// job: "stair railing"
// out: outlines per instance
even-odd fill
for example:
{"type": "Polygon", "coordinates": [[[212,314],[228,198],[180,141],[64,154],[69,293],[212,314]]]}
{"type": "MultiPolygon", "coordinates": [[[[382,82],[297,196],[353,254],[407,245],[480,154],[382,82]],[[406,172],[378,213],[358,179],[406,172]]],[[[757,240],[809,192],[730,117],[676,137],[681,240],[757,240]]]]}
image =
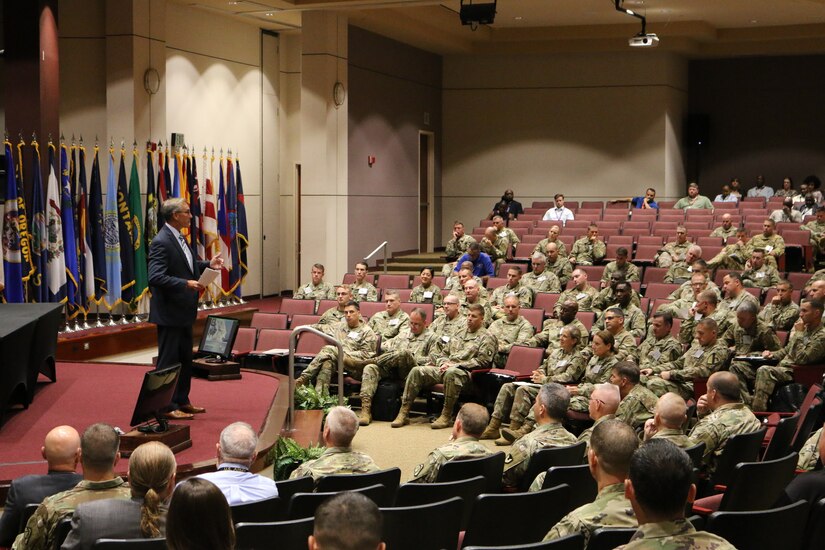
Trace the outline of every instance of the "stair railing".
{"type": "Polygon", "coordinates": [[[376,255],[379,251],[383,249],[383,270],[386,275],[387,271],[387,249],[388,241],[385,241],[373,250],[370,254],[363,258],[364,262],[368,263],[371,258],[376,255]]]}

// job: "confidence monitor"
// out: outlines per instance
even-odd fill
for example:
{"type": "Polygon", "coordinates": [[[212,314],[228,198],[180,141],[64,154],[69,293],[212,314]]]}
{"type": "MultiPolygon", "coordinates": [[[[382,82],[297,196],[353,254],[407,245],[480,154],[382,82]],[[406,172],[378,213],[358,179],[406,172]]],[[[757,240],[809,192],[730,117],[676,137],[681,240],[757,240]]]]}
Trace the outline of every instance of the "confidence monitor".
{"type": "Polygon", "coordinates": [[[133,428],[137,426],[137,430],[144,433],[158,433],[165,432],[168,428],[168,422],[161,415],[170,408],[180,372],[181,367],[179,363],[163,369],[152,370],[145,373],[143,381],[130,424],[133,428]],[[152,424],[153,419],[156,423],[152,424]]]}
{"type": "Polygon", "coordinates": [[[231,356],[240,321],[237,319],[210,315],[207,318],[202,337],[198,349],[198,353],[202,355],[214,355],[214,358],[207,359],[208,362],[223,362],[231,356]]]}

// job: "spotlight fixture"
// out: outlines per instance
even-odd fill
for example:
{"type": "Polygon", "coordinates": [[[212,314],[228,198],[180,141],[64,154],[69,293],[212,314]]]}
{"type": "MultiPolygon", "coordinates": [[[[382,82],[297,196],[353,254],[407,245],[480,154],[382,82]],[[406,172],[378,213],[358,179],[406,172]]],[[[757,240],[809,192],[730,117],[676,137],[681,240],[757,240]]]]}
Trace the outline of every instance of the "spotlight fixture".
{"type": "Polygon", "coordinates": [[[618,11],[639,19],[641,22],[641,31],[629,39],[628,42],[629,46],[634,47],[656,47],[659,43],[659,37],[654,33],[646,33],[646,17],[632,10],[623,7],[623,0],[615,0],[615,9],[618,11]]]}
{"type": "Polygon", "coordinates": [[[460,18],[462,25],[470,25],[474,31],[480,24],[488,25],[493,24],[496,13],[496,6],[497,0],[482,2],[473,2],[473,0],[460,0],[460,18]]]}

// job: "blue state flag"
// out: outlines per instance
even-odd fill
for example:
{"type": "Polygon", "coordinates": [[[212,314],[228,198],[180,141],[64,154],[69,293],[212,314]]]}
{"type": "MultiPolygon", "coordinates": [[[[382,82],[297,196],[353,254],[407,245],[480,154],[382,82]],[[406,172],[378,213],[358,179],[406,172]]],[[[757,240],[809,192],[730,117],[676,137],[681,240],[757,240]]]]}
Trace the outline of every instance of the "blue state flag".
{"type": "Polygon", "coordinates": [[[23,247],[29,244],[22,239],[19,221],[17,183],[11,144],[8,140],[4,142],[5,154],[6,184],[3,224],[2,222],[2,249],[5,284],[5,301],[9,303],[25,303],[25,297],[23,277],[24,266],[23,247]]]}
{"type": "Polygon", "coordinates": [[[105,306],[111,311],[121,300],[121,255],[119,233],[118,193],[114,165],[114,153],[110,148],[108,158],[107,192],[103,208],[103,238],[105,249],[105,268],[107,287],[106,292],[102,299],[105,306]]]}
{"type": "Polygon", "coordinates": [[[60,156],[61,166],[61,213],[63,228],[63,239],[65,255],[66,285],[66,293],[69,318],[73,318],[79,313],[82,306],[79,285],[80,278],[78,260],[78,251],[75,230],[75,220],[71,185],[70,180],[70,169],[68,159],[68,150],[65,144],[61,144],[60,156]]]}
{"type": "Polygon", "coordinates": [[[34,149],[32,168],[32,216],[31,247],[33,270],[29,279],[31,287],[30,302],[49,303],[48,272],[47,264],[48,260],[48,249],[49,239],[41,170],[39,146],[37,142],[33,140],[32,145],[34,149]]]}

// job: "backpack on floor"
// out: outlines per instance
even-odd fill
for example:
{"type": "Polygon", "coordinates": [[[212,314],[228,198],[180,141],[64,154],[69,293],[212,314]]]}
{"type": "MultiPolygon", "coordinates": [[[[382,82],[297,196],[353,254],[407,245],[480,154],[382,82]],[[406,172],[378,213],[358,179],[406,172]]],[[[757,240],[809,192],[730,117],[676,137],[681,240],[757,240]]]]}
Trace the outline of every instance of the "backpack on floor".
{"type": "Polygon", "coordinates": [[[379,383],[372,402],[372,416],[375,420],[386,421],[392,421],[397,416],[401,406],[401,398],[403,391],[403,382],[394,380],[382,380],[379,383]]]}

